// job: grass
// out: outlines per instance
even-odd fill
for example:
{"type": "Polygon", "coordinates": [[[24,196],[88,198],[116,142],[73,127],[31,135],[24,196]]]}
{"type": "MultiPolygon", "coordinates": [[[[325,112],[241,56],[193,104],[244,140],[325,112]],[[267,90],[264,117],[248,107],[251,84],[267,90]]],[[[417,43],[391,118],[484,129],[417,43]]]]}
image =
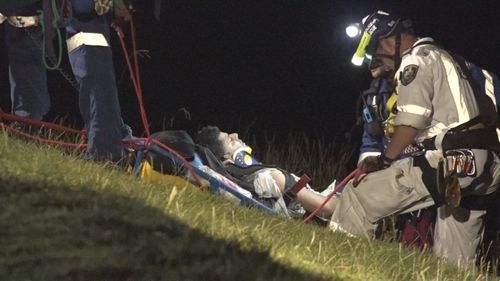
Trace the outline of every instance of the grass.
{"type": "Polygon", "coordinates": [[[240,207],[219,199],[173,176],[168,183],[145,183],[124,173],[115,167],[86,162],[75,156],[67,156],[57,149],[15,141],[0,132],[0,280],[274,280],[494,280],[492,276],[482,275],[474,270],[462,271],[452,267],[424,252],[408,250],[392,244],[333,233],[322,227],[284,219],[255,209],[240,207]]]}

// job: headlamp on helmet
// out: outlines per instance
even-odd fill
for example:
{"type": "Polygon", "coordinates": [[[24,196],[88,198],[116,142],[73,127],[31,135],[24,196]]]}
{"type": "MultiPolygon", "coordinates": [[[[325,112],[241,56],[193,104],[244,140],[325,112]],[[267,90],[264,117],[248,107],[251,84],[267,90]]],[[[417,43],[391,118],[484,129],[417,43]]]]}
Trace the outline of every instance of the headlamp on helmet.
{"type": "Polygon", "coordinates": [[[359,23],[353,23],[346,27],[346,34],[351,38],[355,38],[361,35],[363,26],[359,23]]]}
{"type": "MultiPolygon", "coordinates": [[[[382,11],[377,11],[376,13],[366,16],[358,26],[361,26],[360,31],[358,31],[357,36],[361,35],[361,37],[356,50],[351,61],[354,65],[359,66],[365,64],[372,68],[376,67],[374,64],[372,59],[377,49],[378,45],[380,39],[388,37],[396,33],[396,31],[406,30],[411,28],[411,21],[408,19],[404,19],[390,15],[389,13],[382,11]]],[[[356,34],[351,29],[350,34],[356,34]]]]}

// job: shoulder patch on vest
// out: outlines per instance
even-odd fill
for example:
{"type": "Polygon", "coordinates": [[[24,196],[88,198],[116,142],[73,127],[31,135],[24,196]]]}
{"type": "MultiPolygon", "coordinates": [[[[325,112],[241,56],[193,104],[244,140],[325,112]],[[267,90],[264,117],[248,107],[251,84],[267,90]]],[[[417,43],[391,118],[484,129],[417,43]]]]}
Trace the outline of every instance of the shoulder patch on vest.
{"type": "Polygon", "coordinates": [[[403,71],[400,74],[400,80],[402,85],[406,86],[410,84],[415,78],[418,71],[418,65],[412,64],[404,67],[403,71]]]}

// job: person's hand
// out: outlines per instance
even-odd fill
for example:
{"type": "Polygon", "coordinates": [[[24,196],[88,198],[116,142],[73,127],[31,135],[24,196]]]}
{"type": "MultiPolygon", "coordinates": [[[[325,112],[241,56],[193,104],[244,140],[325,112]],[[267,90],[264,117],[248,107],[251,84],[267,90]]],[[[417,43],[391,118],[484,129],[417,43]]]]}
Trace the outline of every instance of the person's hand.
{"type": "Polygon", "coordinates": [[[382,159],[381,155],[377,155],[379,156],[369,156],[362,160],[363,161],[359,164],[359,168],[365,173],[368,173],[380,170],[384,168],[384,162],[382,159]]]}
{"type": "Polygon", "coordinates": [[[358,167],[358,171],[355,173],[353,181],[353,186],[356,187],[364,177],[366,174],[384,169],[390,166],[394,160],[388,158],[381,155],[376,156],[369,156],[364,159],[359,163],[358,167]]]}

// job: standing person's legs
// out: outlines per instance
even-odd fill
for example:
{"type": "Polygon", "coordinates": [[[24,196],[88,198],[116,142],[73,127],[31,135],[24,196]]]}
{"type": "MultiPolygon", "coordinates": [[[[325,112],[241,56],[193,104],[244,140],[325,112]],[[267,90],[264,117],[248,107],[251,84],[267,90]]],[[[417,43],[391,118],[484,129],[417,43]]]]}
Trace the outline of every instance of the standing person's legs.
{"type": "Polygon", "coordinates": [[[67,28],[70,41],[73,36],[82,36],[83,44],[69,51],[70,62],[76,78],[80,84],[80,92],[79,99],[80,109],[87,131],[88,145],[86,155],[89,158],[100,160],[106,159],[116,161],[122,158],[124,151],[121,143],[123,124],[118,97],[111,51],[109,44],[109,28],[103,18],[98,18],[88,22],[79,22],[74,19],[67,28]],[[105,40],[91,41],[84,43],[87,38],[93,39],[97,36],[105,40]],[[89,32],[91,37],[85,37],[89,32]]]}
{"type": "Polygon", "coordinates": [[[50,108],[50,99],[48,91],[46,70],[42,60],[42,33],[39,27],[20,28],[11,26],[9,23],[4,23],[5,27],[6,37],[5,41],[8,55],[9,67],[9,74],[11,94],[11,110],[13,114],[24,117],[41,120],[50,108]]]}

